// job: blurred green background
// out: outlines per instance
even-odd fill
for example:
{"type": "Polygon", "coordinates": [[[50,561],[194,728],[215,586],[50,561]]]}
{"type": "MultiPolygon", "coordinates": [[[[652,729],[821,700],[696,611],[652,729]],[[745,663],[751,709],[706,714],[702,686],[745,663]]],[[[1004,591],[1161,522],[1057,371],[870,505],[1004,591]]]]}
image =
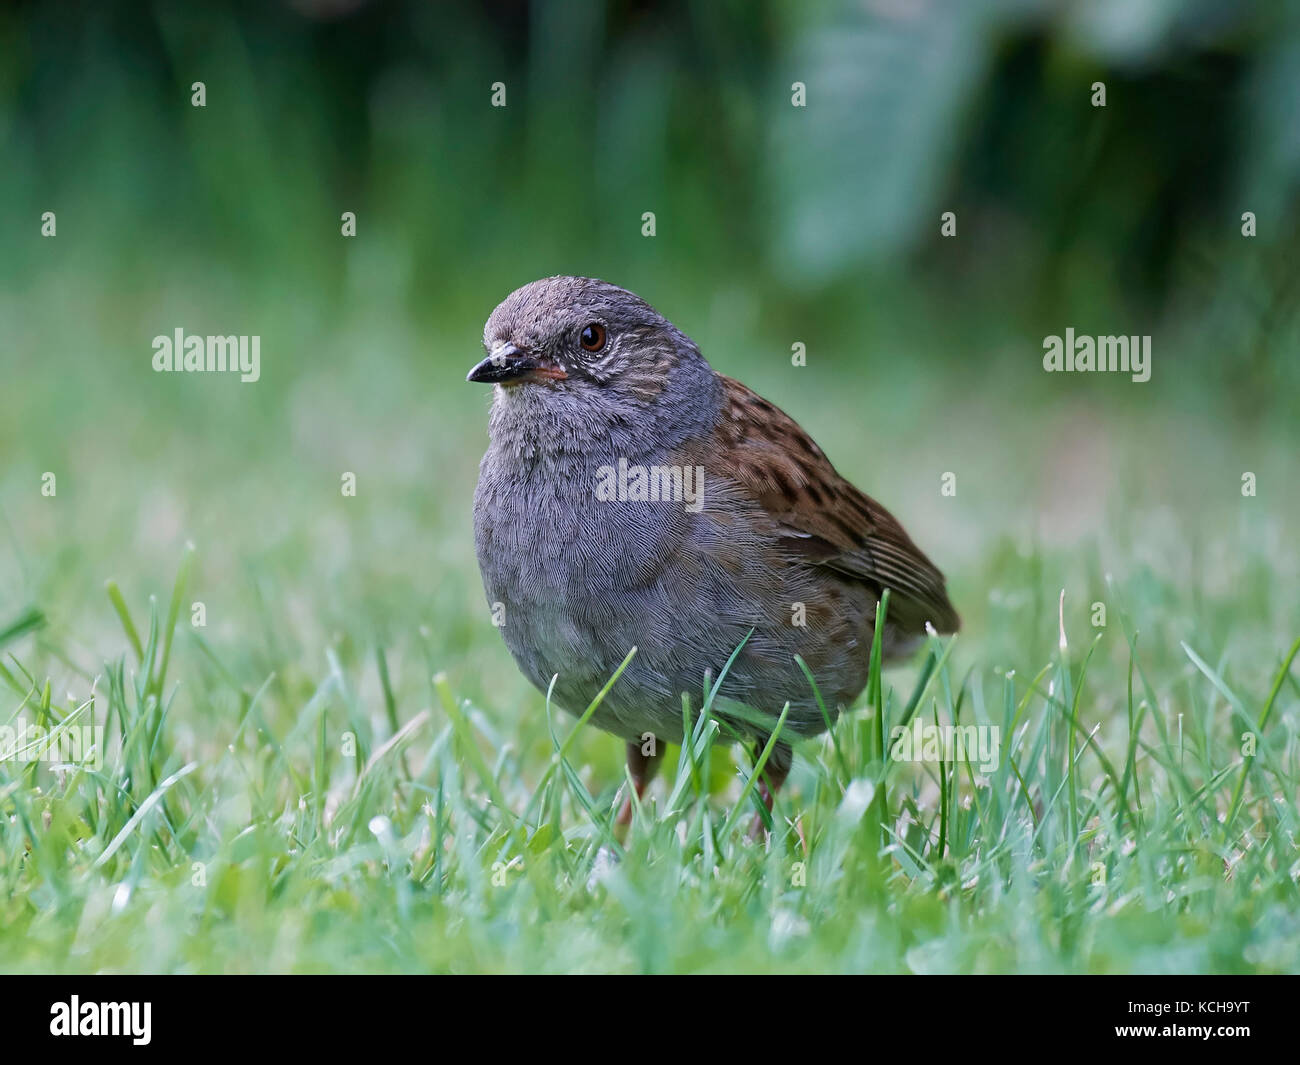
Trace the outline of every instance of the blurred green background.
{"type": "MultiPolygon", "coordinates": [[[[165,592],[185,541],[200,549],[193,596],[207,604],[209,639],[250,689],[286,657],[318,671],[324,645],[358,657],[371,642],[410,650],[419,632],[457,689],[496,709],[536,703],[491,630],[473,558],[469,513],[490,396],[463,381],[490,309],[518,284],[557,272],[601,276],[639,292],[695,338],[713,363],[783,405],[815,435],[845,474],[896,512],[950,576],[968,634],[987,661],[1026,668],[1052,651],[1057,591],[1081,619],[1106,577],[1194,579],[1226,598],[1253,587],[1267,604],[1238,617],[1203,609],[1155,637],[1153,654],[1199,632],[1220,647],[1260,643],[1260,670],[1297,623],[1295,452],[1300,429],[1300,209],[1300,15],[1295,4],[1141,0],[1088,3],[888,0],[857,3],[297,3],[11,4],[0,11],[0,599],[5,619],[34,604],[50,623],[20,647],[26,661],[75,687],[124,649],[101,582],[115,575],[133,604],[165,592]],[[1070,326],[1081,333],[1153,335],[1152,379],[1043,373],[1042,338],[1070,326]],[[152,337],[185,331],[261,335],[262,380],[151,372],[152,337]],[[1242,471],[1258,475],[1258,497],[1241,498],[1242,471]],[[340,496],[342,472],[358,475],[357,498],[340,496]],[[340,235],[341,212],[357,213],[357,237],[340,235]],[[43,211],[57,213],[57,238],[41,237],[43,211]],[[956,212],[957,236],[940,236],[941,212],[956,212]],[[942,473],[957,473],[957,497],[940,496],[942,473]],[[1256,213],[1258,236],[1242,237],[1242,212],[1256,213]],[[206,108],[190,106],[194,81],[206,83],[206,108]],[[57,497],[39,493],[45,471],[57,473],[57,497]],[[807,367],[791,366],[792,343],[807,345],[807,367]],[[792,83],[806,84],[807,107],[791,106],[792,83]],[[507,107],[490,106],[494,82],[505,83],[507,107]],[[656,236],[641,235],[644,211],[656,213],[656,236]]],[[[424,659],[401,682],[421,684],[424,659]]]]}

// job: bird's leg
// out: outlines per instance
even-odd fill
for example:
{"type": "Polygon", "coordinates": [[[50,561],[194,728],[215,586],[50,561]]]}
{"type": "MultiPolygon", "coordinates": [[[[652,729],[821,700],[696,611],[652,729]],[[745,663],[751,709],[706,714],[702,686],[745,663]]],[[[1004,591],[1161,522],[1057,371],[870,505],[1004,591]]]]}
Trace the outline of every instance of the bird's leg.
{"type": "MultiPolygon", "coordinates": [[[[776,794],[784,783],[792,766],[793,754],[792,748],[786,743],[778,742],[773,748],[761,774],[758,786],[760,797],[768,813],[772,812],[776,794]]],[[[762,816],[756,814],[750,826],[749,839],[762,840],[764,829],[762,816]]],[[[761,757],[764,741],[756,745],[755,758],[761,757]]]]}
{"type": "MultiPolygon", "coordinates": [[[[657,771],[662,758],[662,751],[655,744],[655,753],[651,755],[644,755],[641,741],[628,741],[626,747],[627,767],[633,783],[638,801],[642,798],[646,789],[657,771]]],[[[632,798],[630,794],[625,799],[616,821],[617,826],[626,826],[631,824],[633,809],[632,798]]]]}

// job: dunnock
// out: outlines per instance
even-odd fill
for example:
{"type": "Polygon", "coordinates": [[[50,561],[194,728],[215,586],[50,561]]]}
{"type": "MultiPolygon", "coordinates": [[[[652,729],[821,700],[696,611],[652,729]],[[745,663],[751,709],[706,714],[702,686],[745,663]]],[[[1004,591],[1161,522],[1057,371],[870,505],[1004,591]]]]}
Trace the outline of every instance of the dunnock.
{"type": "MultiPolygon", "coordinates": [[[[733,651],[743,643],[713,705],[719,721],[763,745],[787,701],[790,707],[783,736],[804,737],[825,731],[825,721],[795,656],[804,658],[832,715],[851,703],[866,684],[877,602],[886,587],[891,591],[882,649],[889,660],[910,652],[930,625],[941,634],[960,625],[938,570],[887,511],[839,475],[818,446],[788,415],[735,380],[714,371],[690,338],[633,293],[596,279],[561,276],[533,282],[510,294],[492,313],[484,328],[485,357],[467,379],[496,385],[474,507],[477,556],[489,603],[504,605],[504,640],[523,673],[544,692],[557,674],[553,699],[570,712],[581,713],[635,645],[637,653],[592,717],[592,723],[626,740],[630,773],[639,795],[652,777],[664,742],[682,742],[682,692],[698,707],[706,675],[718,676],[733,651]]],[[[770,754],[760,792],[768,807],[791,767],[792,747],[782,738],[770,754]]]]}

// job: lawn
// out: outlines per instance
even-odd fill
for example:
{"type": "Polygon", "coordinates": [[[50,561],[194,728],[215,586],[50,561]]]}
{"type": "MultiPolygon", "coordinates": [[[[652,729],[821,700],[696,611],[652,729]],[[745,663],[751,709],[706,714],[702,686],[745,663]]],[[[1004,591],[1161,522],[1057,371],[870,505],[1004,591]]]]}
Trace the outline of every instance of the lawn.
{"type": "Polygon", "coordinates": [[[674,751],[622,844],[609,829],[622,779],[622,744],[553,708],[517,674],[481,598],[469,514],[488,398],[461,378],[476,356],[476,323],[500,294],[465,309],[419,358],[420,338],[370,315],[283,342],[263,337],[263,383],[154,374],[130,303],[60,318],[61,290],[32,286],[20,320],[44,323],[51,360],[24,371],[23,401],[8,393],[3,497],[3,671],[6,721],[103,725],[102,766],[0,761],[0,969],[36,971],[1260,971],[1295,970],[1300,953],[1297,725],[1295,498],[1285,496],[1284,454],[1228,422],[1189,438],[1175,410],[1130,399],[1110,380],[1061,388],[1041,373],[1014,399],[1001,386],[1032,372],[1004,359],[976,386],[962,374],[883,374],[869,393],[824,387],[831,370],[733,361],[764,341],[754,326],[729,348],[730,322],[679,314],[721,368],[740,374],[801,418],[844,472],[891,505],[946,570],[965,628],[884,675],[828,736],[802,743],[766,843],[745,838],[755,805],[748,754],[719,740],[703,714],[691,750],[674,751]],[[881,734],[919,721],[997,726],[1003,747],[994,767],[881,758],[881,734]],[[71,377],[49,366],[64,352],[95,352],[98,337],[106,356],[71,377]],[[289,381],[273,357],[278,342],[311,348],[289,381]],[[1245,468],[1257,474],[1257,496],[1241,494],[1245,468]],[[942,473],[956,472],[956,495],[941,492],[942,473]]]}

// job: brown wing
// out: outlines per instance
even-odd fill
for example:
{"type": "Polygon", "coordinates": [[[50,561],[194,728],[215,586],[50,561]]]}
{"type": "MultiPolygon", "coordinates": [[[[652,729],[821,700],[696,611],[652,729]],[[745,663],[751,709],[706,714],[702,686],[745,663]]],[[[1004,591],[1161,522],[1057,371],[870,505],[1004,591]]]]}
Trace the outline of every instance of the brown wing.
{"type": "Polygon", "coordinates": [[[731,477],[773,517],[788,549],[811,564],[826,566],[850,578],[891,589],[889,620],[907,632],[922,633],[928,620],[939,633],[955,632],[961,622],[946,593],[943,574],[925,556],[890,513],[838,474],[822,451],[791,417],[735,380],[719,374],[724,390],[723,411],[718,433],[724,448],[723,461],[731,477]]]}

